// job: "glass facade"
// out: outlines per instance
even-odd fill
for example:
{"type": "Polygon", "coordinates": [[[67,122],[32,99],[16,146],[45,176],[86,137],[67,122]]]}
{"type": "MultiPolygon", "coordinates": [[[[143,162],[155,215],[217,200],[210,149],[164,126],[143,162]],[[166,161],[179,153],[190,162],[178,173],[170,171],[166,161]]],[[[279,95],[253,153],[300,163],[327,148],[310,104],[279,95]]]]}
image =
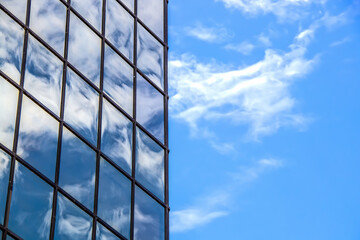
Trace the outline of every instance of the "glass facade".
{"type": "Polygon", "coordinates": [[[167,117],[168,113],[167,60],[167,0],[0,0],[0,236],[2,240],[11,239],[39,240],[44,239],[108,240],[112,239],[169,240],[168,159],[168,134],[167,117]]]}

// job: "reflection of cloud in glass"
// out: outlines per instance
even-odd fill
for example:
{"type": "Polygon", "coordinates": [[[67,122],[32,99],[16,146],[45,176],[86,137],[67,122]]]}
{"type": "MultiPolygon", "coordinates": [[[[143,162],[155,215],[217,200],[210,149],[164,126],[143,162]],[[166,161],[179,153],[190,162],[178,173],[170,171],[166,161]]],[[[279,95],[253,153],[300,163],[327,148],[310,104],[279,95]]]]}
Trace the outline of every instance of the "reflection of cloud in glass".
{"type": "Polygon", "coordinates": [[[28,43],[28,49],[26,65],[26,71],[24,83],[24,87],[41,102],[52,111],[58,115],[60,111],[61,86],[63,66],[62,62],[43,46],[36,40],[30,36],[28,43]]]}
{"type": "Polygon", "coordinates": [[[138,0],[138,15],[141,20],[161,39],[163,39],[163,25],[164,27],[163,17],[164,5],[163,7],[164,0],[138,0]]]}
{"type": "Polygon", "coordinates": [[[137,76],[137,107],[136,109],[137,113],[136,117],[138,122],[142,125],[152,134],[163,143],[164,137],[164,99],[163,95],[159,92],[152,86],[139,74],[137,76]]]}
{"type": "Polygon", "coordinates": [[[99,85],[100,67],[101,41],[99,37],[89,28],[75,15],[71,13],[70,19],[69,42],[69,48],[68,52],[69,58],[69,62],[72,64],[97,86],[99,85]]]}
{"type": "Polygon", "coordinates": [[[54,240],[70,239],[83,240],[90,240],[92,233],[92,221],[91,217],[84,212],[71,202],[65,197],[59,193],[57,203],[58,204],[57,209],[57,213],[54,240]]]}
{"type": "Polygon", "coordinates": [[[131,183],[129,179],[128,179],[103,159],[101,159],[99,185],[99,190],[98,211],[98,215],[104,220],[111,226],[127,238],[130,238],[130,216],[131,194],[131,183]]]}
{"type": "Polygon", "coordinates": [[[96,236],[96,240],[118,240],[119,238],[117,237],[108,230],[102,225],[99,223],[97,223],[96,236]]]}
{"type": "Polygon", "coordinates": [[[138,39],[137,44],[138,48],[137,55],[137,65],[140,70],[151,80],[158,86],[163,89],[164,80],[163,77],[163,56],[164,50],[162,45],[144,28],[138,23],[138,39]]]}
{"type": "Polygon", "coordinates": [[[117,53],[113,51],[110,47],[106,46],[105,50],[104,67],[104,89],[105,93],[111,97],[119,106],[129,114],[132,115],[133,107],[133,68],[122,59],[117,53]]]}
{"type": "Polygon", "coordinates": [[[8,148],[12,150],[15,124],[15,120],[16,116],[17,108],[18,90],[11,86],[12,85],[0,76],[0,142],[8,148]]]}
{"type": "Polygon", "coordinates": [[[163,240],[165,236],[164,235],[164,208],[160,205],[143,191],[140,188],[136,187],[135,196],[135,200],[134,233],[134,240],[163,240]]]}
{"type": "Polygon", "coordinates": [[[134,20],[132,16],[119,4],[118,4],[116,0],[106,0],[106,36],[115,47],[129,59],[132,60],[133,58],[133,36],[134,32],[133,28],[134,24],[134,20]]]}
{"type": "Polygon", "coordinates": [[[13,13],[17,17],[22,21],[25,22],[26,10],[27,4],[27,0],[1,0],[1,4],[4,6],[13,13]]]}
{"type": "Polygon", "coordinates": [[[64,47],[65,31],[66,8],[60,1],[48,0],[31,0],[30,24],[30,28],[33,30],[52,47],[59,53],[62,55],[64,47]]]}
{"type": "Polygon", "coordinates": [[[39,107],[24,95],[22,106],[19,136],[17,154],[53,181],[54,178],[56,161],[57,151],[57,133],[59,126],[58,122],[39,107]]]}
{"type": "Polygon", "coordinates": [[[0,224],[3,224],[4,215],[5,211],[6,200],[8,187],[9,172],[10,164],[10,156],[8,155],[0,149],[0,224]]]}
{"type": "Polygon", "coordinates": [[[104,99],[103,106],[102,129],[102,133],[101,150],[113,160],[117,164],[126,171],[131,174],[132,156],[132,123],[126,118],[114,107],[110,103],[104,99]]]}
{"type": "Polygon", "coordinates": [[[100,0],[90,0],[86,1],[82,0],[71,0],[71,4],[75,9],[78,12],[94,27],[99,31],[100,31],[101,23],[101,19],[102,1],[100,0]]]}
{"type": "Polygon", "coordinates": [[[76,74],[68,68],[67,75],[66,86],[65,109],[65,121],[67,122],[88,140],[93,144],[96,145],[97,139],[98,103],[99,105],[98,93],[84,81],[76,74]]]}
{"type": "Polygon", "coordinates": [[[143,132],[139,129],[137,129],[136,136],[136,162],[135,171],[136,179],[143,185],[147,188],[163,201],[164,198],[164,150],[156,143],[149,137],[143,132]]]}
{"type": "MultiPolygon", "coordinates": [[[[23,29],[2,11],[0,11],[0,43],[1,41],[0,48],[0,70],[2,71],[19,84],[20,79],[21,63],[22,59],[23,33],[23,29]]],[[[7,2],[16,2],[14,1],[4,1],[7,2]]],[[[4,4],[3,2],[0,3],[4,4]]]]}

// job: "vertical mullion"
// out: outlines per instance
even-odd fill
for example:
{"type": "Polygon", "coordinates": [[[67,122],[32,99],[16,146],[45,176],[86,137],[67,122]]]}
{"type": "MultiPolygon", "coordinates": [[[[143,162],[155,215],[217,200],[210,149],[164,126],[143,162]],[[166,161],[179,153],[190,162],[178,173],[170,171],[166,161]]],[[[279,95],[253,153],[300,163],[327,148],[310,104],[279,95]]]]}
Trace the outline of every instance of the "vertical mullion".
{"type": "Polygon", "coordinates": [[[62,88],[61,92],[60,115],[60,119],[58,137],[58,145],[56,162],[55,173],[55,187],[53,193],[52,213],[50,229],[50,234],[49,238],[50,240],[54,239],[56,220],[57,201],[58,189],[59,179],[60,165],[61,153],[62,141],[64,122],[65,100],[66,92],[67,67],[68,49],[69,29],[70,19],[70,14],[69,3],[68,3],[66,11],[65,33],[64,46],[64,58],[65,60],[63,64],[62,88]]]}
{"type": "MultiPolygon", "coordinates": [[[[25,74],[26,58],[27,54],[28,36],[29,33],[28,28],[30,21],[30,16],[31,0],[28,0],[27,3],[26,16],[24,34],[23,50],[22,57],[21,71],[20,82],[20,88],[18,98],[17,110],[15,123],[15,127],[13,143],[13,153],[16,154],[18,139],[20,122],[21,112],[23,93],[24,80],[25,74]]],[[[9,219],[10,209],[11,198],[12,194],[15,170],[15,156],[14,154],[11,158],[10,172],[9,177],[8,191],[7,195],[4,220],[4,225],[5,229],[3,233],[2,239],[5,240],[6,238],[9,219]]]]}

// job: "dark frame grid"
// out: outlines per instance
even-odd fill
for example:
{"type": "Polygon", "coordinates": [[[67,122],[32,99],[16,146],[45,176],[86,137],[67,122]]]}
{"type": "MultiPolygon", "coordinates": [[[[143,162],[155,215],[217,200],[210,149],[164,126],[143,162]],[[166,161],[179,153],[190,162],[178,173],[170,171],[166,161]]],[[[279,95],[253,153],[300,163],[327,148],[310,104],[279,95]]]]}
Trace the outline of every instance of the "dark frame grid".
{"type": "Polygon", "coordinates": [[[130,239],[134,239],[134,218],[135,190],[136,186],[140,188],[164,208],[165,230],[165,240],[169,240],[169,197],[168,174],[169,157],[168,138],[168,69],[167,65],[168,51],[168,27],[167,23],[168,19],[168,0],[164,0],[164,42],[137,17],[137,0],[134,0],[134,13],[124,4],[120,0],[116,0],[134,19],[134,44],[133,63],[124,56],[109,40],[105,38],[106,0],[103,0],[102,7],[101,33],[96,29],[70,5],[70,0],[58,0],[67,7],[66,14],[64,56],[62,56],[58,53],[47,43],[37,35],[34,31],[29,28],[30,18],[31,0],[27,0],[26,18],[25,24],[20,20],[0,3],[0,9],[24,29],[24,37],[21,68],[20,84],[17,83],[0,70],[0,75],[14,87],[19,90],[13,145],[13,150],[9,149],[0,142],[0,149],[7,153],[11,158],[9,181],[4,220],[4,226],[0,225],[0,228],[3,232],[2,240],[6,240],[6,235],[9,235],[15,239],[22,239],[8,228],[10,207],[16,161],[20,162],[24,166],[48,184],[54,189],[53,195],[52,212],[50,231],[50,239],[53,239],[54,235],[57,203],[57,196],[59,192],[94,219],[93,220],[92,239],[95,240],[97,221],[103,225],[114,234],[121,239],[127,239],[97,216],[100,158],[104,159],[131,181],[131,209],[130,232],[130,239]],[[18,141],[21,110],[23,95],[29,98],[43,110],[59,122],[58,142],[57,153],[55,177],[55,181],[53,182],[43,174],[16,154],[18,141]],[[69,129],[74,135],[80,139],[96,152],[95,198],[93,213],[82,204],[59,186],[59,175],[61,148],[63,131],[63,127],[69,129]],[[48,50],[63,62],[63,69],[60,112],[60,118],[47,107],[30,94],[24,87],[24,82],[27,48],[29,34],[42,44],[48,50]],[[97,145],[95,146],[82,136],[64,120],[64,109],[67,69],[68,67],[77,74],[99,94],[99,108],[98,131],[97,145]],[[103,99],[105,99],[128,119],[132,122],[132,171],[131,175],[122,169],[104,154],[100,151],[101,141],[101,123],[103,99]],[[101,39],[100,83],[99,88],[88,79],[67,60],[68,56],[69,28],[70,13],[74,14],[101,39]],[[144,132],[154,141],[165,150],[164,165],[165,195],[164,202],[147,189],[135,179],[136,127],[144,132]],[[103,92],[104,60],[105,45],[107,45],[127,62],[133,69],[133,117],[126,112],[120,107],[108,96],[103,92]],[[156,138],[140,124],[136,120],[136,75],[139,74],[161,93],[164,99],[164,144],[156,138]],[[143,27],[158,41],[163,45],[164,51],[164,91],[159,87],[137,68],[137,25],[138,23],[143,27]]]}

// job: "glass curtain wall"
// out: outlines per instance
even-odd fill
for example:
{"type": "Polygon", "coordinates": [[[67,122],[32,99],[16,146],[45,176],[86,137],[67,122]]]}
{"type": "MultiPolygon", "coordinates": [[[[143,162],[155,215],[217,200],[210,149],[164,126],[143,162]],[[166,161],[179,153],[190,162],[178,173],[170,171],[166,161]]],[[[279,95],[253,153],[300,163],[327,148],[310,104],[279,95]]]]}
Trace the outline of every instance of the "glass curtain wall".
{"type": "Polygon", "coordinates": [[[109,240],[114,239],[169,240],[168,159],[168,134],[167,117],[168,113],[167,60],[167,0],[0,0],[0,236],[2,240],[11,239],[41,240],[46,239],[109,240]]]}

